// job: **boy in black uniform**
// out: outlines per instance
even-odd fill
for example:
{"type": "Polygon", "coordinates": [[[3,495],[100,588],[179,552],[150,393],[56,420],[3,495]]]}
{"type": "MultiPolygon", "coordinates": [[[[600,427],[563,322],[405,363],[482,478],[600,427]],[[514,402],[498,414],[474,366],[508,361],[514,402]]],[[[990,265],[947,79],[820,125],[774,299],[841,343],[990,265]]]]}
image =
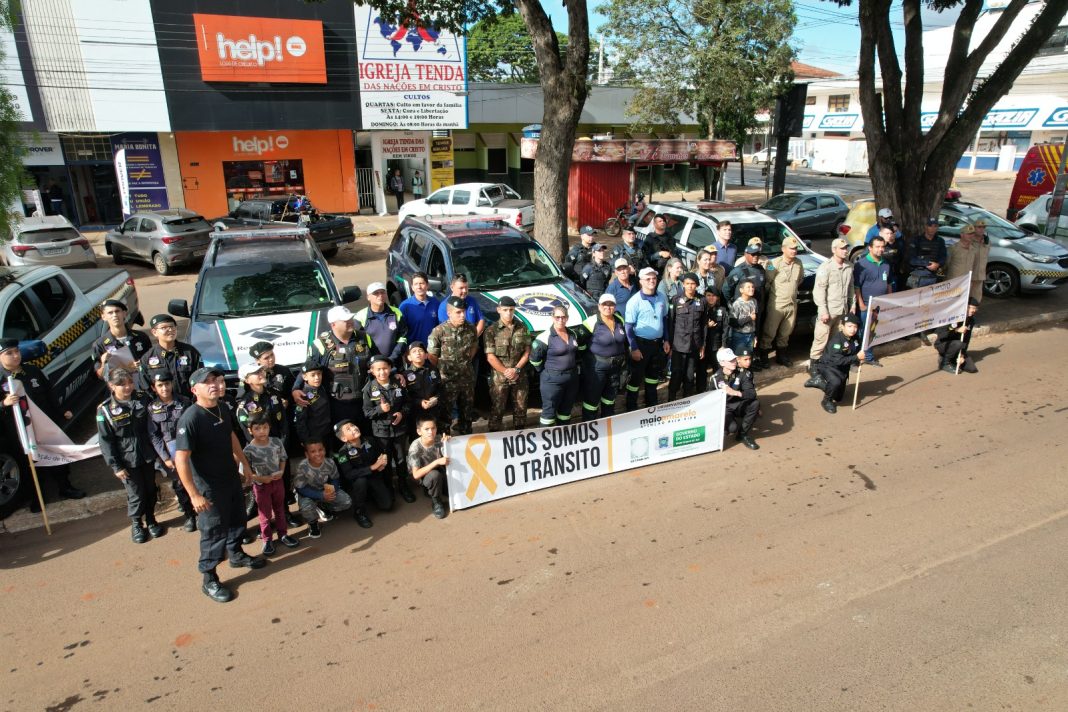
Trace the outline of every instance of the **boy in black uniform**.
{"type": "Polygon", "coordinates": [[[696,293],[698,278],[694,273],[687,273],[682,278],[683,292],[670,300],[665,340],[671,344],[671,373],[668,390],[669,400],[675,400],[681,387],[683,397],[691,394],[695,385],[696,372],[702,368],[707,328],[706,302],[704,298],[696,293]]]}
{"type": "Polygon", "coordinates": [[[173,385],[178,394],[187,398],[191,396],[188,384],[189,376],[203,365],[201,355],[194,347],[177,340],[177,327],[175,319],[167,314],[158,314],[150,320],[151,331],[158,343],[139,359],[139,387],[146,392],[151,392],[154,374],[164,371],[170,374],[173,385]]]}
{"type": "Polygon", "coordinates": [[[323,367],[314,361],[310,360],[304,364],[298,385],[307,406],[297,405],[294,409],[293,423],[296,436],[302,445],[312,441],[317,441],[325,444],[332,439],[331,412],[331,398],[328,390],[323,383],[323,367]]]}
{"type": "Polygon", "coordinates": [[[136,372],[139,361],[152,347],[150,339],[140,331],[128,330],[125,322],[128,310],[125,304],[119,300],[108,299],[101,306],[101,320],[108,326],[99,338],[93,343],[91,351],[94,369],[98,377],[106,381],[108,370],[112,367],[119,367],[127,369],[132,373],[136,372]],[[114,358],[117,362],[108,364],[114,358]]]}
{"type": "Polygon", "coordinates": [[[166,530],[156,521],[154,511],[157,499],[154,464],[157,456],[148,433],[150,419],[146,402],[136,396],[133,374],[125,369],[112,368],[108,376],[108,384],[112,395],[97,407],[96,417],[100,448],[105,462],[125,486],[128,502],[128,515],[132,522],[131,537],[135,544],[145,543],[149,535],[154,539],[163,536],[166,530]]]}
{"type": "Polygon", "coordinates": [[[342,441],[342,445],[334,456],[345,488],[350,494],[353,504],[353,514],[355,520],[361,528],[370,528],[373,524],[366,511],[366,504],[369,491],[377,508],[381,511],[388,511],[393,508],[394,499],[393,494],[385,475],[388,464],[388,457],[373,439],[363,439],[357,424],[350,420],[343,420],[335,425],[334,429],[338,439],[342,441]]]}
{"type": "Polygon", "coordinates": [[[408,448],[407,428],[408,398],[399,378],[391,378],[391,361],[383,355],[377,355],[372,358],[370,367],[372,378],[363,388],[364,414],[371,423],[372,435],[381,451],[387,455],[390,471],[387,482],[391,482],[394,474],[397,479],[397,487],[401,497],[410,504],[416,500],[409,483],[410,479],[406,463],[408,448]]]}
{"type": "Polygon", "coordinates": [[[721,294],[714,284],[710,284],[704,291],[706,311],[706,330],[704,352],[704,357],[699,363],[696,372],[695,387],[697,392],[703,392],[707,390],[708,382],[708,366],[718,367],[715,354],[724,346],[725,333],[729,318],[728,310],[722,303],[721,294]]]}
{"type": "Polygon", "coordinates": [[[150,440],[163,468],[163,472],[169,479],[180,509],[185,517],[183,529],[188,532],[196,532],[196,515],[189,497],[178,478],[174,463],[178,421],[185,410],[191,406],[191,401],[183,396],[174,394],[174,384],[170,373],[161,369],[153,374],[152,390],[156,397],[148,405],[149,422],[148,427],[150,440]]]}
{"type": "Polygon", "coordinates": [[[963,323],[953,323],[939,329],[937,333],[937,339],[934,345],[939,355],[939,368],[944,371],[956,374],[959,360],[961,371],[968,373],[977,373],[978,369],[968,354],[968,350],[975,323],[974,317],[978,310],[979,302],[974,298],[969,298],[966,318],[963,323]]]}
{"type": "Polygon", "coordinates": [[[825,392],[821,404],[825,411],[832,414],[837,412],[837,402],[841,401],[845,393],[850,367],[862,363],[866,360],[857,335],[860,324],[858,316],[850,313],[843,318],[838,331],[830,340],[823,354],[817,362],[817,375],[806,381],[805,386],[819,388],[825,392]]]}
{"type": "Polygon", "coordinates": [[[758,416],[760,407],[751,372],[740,367],[738,356],[729,348],[720,348],[715,355],[720,367],[711,376],[708,390],[722,390],[726,392],[726,404],[727,432],[736,434],[737,439],[750,449],[757,450],[759,446],[750,435],[750,431],[758,416]]]}
{"type": "MultiPolygon", "coordinates": [[[[18,340],[13,338],[0,339],[0,393],[3,397],[0,409],[0,433],[7,442],[19,442],[12,409],[16,407],[21,409],[24,421],[28,419],[29,407],[25,399],[10,392],[9,378],[20,382],[26,398],[30,400],[59,426],[72,418],[71,410],[61,413],[48,379],[39,367],[27,363],[23,363],[18,340]]],[[[72,485],[69,479],[69,466],[65,464],[53,467],[38,467],[37,471],[43,478],[47,476],[57,483],[60,496],[70,499],[84,498],[86,493],[72,485]]],[[[19,458],[23,473],[28,471],[28,462],[16,447],[12,454],[19,458]]],[[[30,502],[30,511],[40,512],[40,504],[34,496],[30,502]]]]}
{"type": "Polygon", "coordinates": [[[425,343],[418,341],[410,343],[406,354],[409,365],[401,374],[407,392],[410,408],[408,423],[409,437],[415,437],[415,423],[426,416],[442,422],[439,404],[442,393],[441,377],[437,369],[428,363],[425,343]]]}
{"type": "Polygon", "coordinates": [[[215,569],[228,553],[230,568],[261,568],[267,563],[260,557],[251,557],[241,549],[241,539],[247,522],[241,483],[251,481],[252,467],[245,456],[233,430],[230,409],[221,399],[226,387],[223,372],[217,369],[202,368],[192,374],[189,381],[196,399],[194,405],[185,411],[179,421],[175,461],[176,469],[198,515],[198,528],[201,532],[199,569],[203,577],[202,592],[214,601],[226,602],[232,599],[233,593],[221,584],[215,569]],[[243,479],[238,470],[239,464],[245,474],[243,479]]]}
{"type": "Polygon", "coordinates": [[[270,342],[262,341],[254,344],[249,351],[250,356],[263,368],[263,375],[267,389],[281,398],[288,407],[292,400],[292,392],[294,388],[295,377],[288,367],[276,364],[273,346],[270,342]]]}

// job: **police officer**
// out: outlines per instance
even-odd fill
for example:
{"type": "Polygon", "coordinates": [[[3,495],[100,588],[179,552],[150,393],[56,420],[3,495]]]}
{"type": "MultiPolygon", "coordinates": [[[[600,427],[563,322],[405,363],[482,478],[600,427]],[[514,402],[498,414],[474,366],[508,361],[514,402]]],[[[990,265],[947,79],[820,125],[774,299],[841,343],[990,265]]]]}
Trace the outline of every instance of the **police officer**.
{"type": "Polygon", "coordinates": [[[568,314],[566,307],[555,306],[552,313],[552,325],[535,339],[531,353],[531,363],[541,373],[540,388],[542,407],[539,422],[544,427],[570,422],[572,409],[578,392],[579,384],[578,372],[580,345],[578,335],[567,326],[568,314]]]}
{"type": "Polygon", "coordinates": [[[804,278],[804,267],[797,258],[799,244],[797,238],[788,235],[782,242],[782,254],[769,262],[766,271],[768,278],[768,296],[763,330],[759,339],[758,358],[762,367],[769,367],[768,354],[771,348],[775,349],[777,363],[787,367],[792,366],[792,362],[786,355],[785,351],[794,328],[798,309],[798,290],[804,278]]]}
{"type": "MultiPolygon", "coordinates": [[[[25,421],[28,417],[28,398],[59,426],[74,417],[70,410],[61,413],[50,383],[41,369],[31,364],[23,362],[17,338],[0,338],[0,392],[3,396],[0,412],[0,433],[7,442],[18,443],[18,435],[15,423],[13,409],[20,408],[25,421]],[[11,392],[10,379],[20,382],[23,396],[11,392]]],[[[57,484],[60,496],[69,499],[85,498],[86,493],[70,484],[68,464],[52,467],[37,467],[38,474],[53,480],[57,484]]],[[[12,452],[22,463],[21,472],[28,472],[28,463],[20,453],[12,452]]],[[[40,504],[34,496],[30,502],[30,511],[40,511],[40,504]]]]}
{"type": "Polygon", "coordinates": [[[699,280],[696,274],[688,273],[682,276],[683,292],[673,298],[669,306],[669,317],[667,323],[667,340],[671,346],[671,373],[669,381],[669,400],[675,400],[681,385],[683,396],[694,393],[696,371],[703,362],[704,351],[707,328],[707,311],[704,296],[697,293],[697,288],[699,280]]]}
{"type": "Polygon", "coordinates": [[[126,320],[128,311],[125,303],[115,299],[108,299],[101,306],[101,319],[108,328],[94,341],[91,350],[94,368],[97,376],[106,381],[109,360],[116,358],[116,363],[111,365],[125,368],[135,373],[140,358],[152,348],[151,340],[143,332],[127,329],[126,320]]]}
{"type": "Polygon", "coordinates": [[[580,283],[593,298],[599,298],[605,291],[612,277],[612,268],[606,260],[607,246],[599,243],[592,246],[591,261],[584,266],[580,278],[580,283]]]}
{"type": "Polygon", "coordinates": [[[637,240],[637,235],[633,227],[629,226],[622,229],[622,242],[614,247],[609,255],[609,262],[617,266],[619,259],[625,259],[630,265],[633,273],[635,274],[648,265],[647,257],[641,245],[637,240]]]}
{"type": "Polygon", "coordinates": [[[513,429],[518,430],[526,427],[526,416],[529,382],[525,369],[530,357],[531,335],[526,326],[514,318],[516,303],[510,296],[503,296],[497,304],[498,321],[487,328],[483,335],[486,358],[492,370],[490,385],[491,412],[487,429],[492,433],[503,429],[503,417],[510,395],[513,401],[513,429]]]}
{"type": "Polygon", "coordinates": [[[667,232],[666,217],[660,213],[653,217],[653,230],[643,238],[643,247],[648,265],[652,267],[658,272],[663,272],[669,259],[677,256],[678,248],[673,236],[667,232]]]}
{"type": "Polygon", "coordinates": [[[943,238],[937,234],[939,222],[937,218],[933,217],[927,219],[923,234],[912,239],[909,244],[907,262],[909,274],[905,285],[910,289],[929,285],[940,281],[942,273],[947,262],[947,249],[943,238]]]}
{"type": "Polygon", "coordinates": [[[378,353],[388,358],[395,370],[403,367],[403,355],[407,347],[408,338],[406,322],[400,310],[389,304],[385,285],[380,282],[374,282],[367,286],[367,295],[369,306],[358,311],[354,316],[355,323],[366,332],[373,342],[378,353]]]}
{"type": "Polygon", "coordinates": [[[564,274],[574,281],[579,282],[584,266],[592,260],[591,249],[595,232],[591,226],[587,225],[579,230],[580,244],[571,248],[565,257],[561,266],[564,274]]]}
{"type": "Polygon", "coordinates": [[[186,410],[179,419],[175,461],[178,474],[198,516],[197,524],[201,534],[198,568],[203,577],[202,592],[217,603],[232,600],[232,592],[221,584],[215,569],[228,552],[231,568],[261,568],[267,564],[262,557],[250,557],[242,548],[241,544],[247,520],[239,464],[244,475],[244,484],[250,484],[252,469],[231,426],[232,420],[229,407],[222,399],[226,387],[223,371],[211,368],[200,368],[189,377],[195,399],[194,405],[186,410]]]}
{"type": "Polygon", "coordinates": [[[175,319],[167,314],[158,314],[150,320],[150,331],[157,341],[139,360],[139,388],[150,393],[152,385],[156,381],[155,374],[162,371],[168,372],[180,395],[190,398],[191,394],[187,384],[189,376],[203,365],[201,355],[197,349],[190,345],[177,340],[177,325],[175,319]]]}
{"type": "Polygon", "coordinates": [[[657,404],[657,387],[664,368],[666,358],[670,353],[670,343],[664,340],[668,308],[664,297],[657,292],[657,272],[647,266],[639,274],[640,292],[628,301],[624,320],[630,349],[630,374],[627,386],[626,407],[629,412],[637,408],[639,390],[644,386],[646,405],[651,407],[657,404]]]}
{"type": "Polygon", "coordinates": [[[294,388],[295,377],[290,369],[283,365],[277,364],[272,343],[265,341],[255,342],[248,353],[263,369],[262,373],[268,390],[280,397],[287,406],[292,403],[292,392],[294,388]]]}
{"type": "Polygon", "coordinates": [[[745,249],[742,263],[731,269],[727,277],[722,290],[725,301],[729,303],[738,298],[737,288],[740,282],[747,279],[753,282],[759,312],[763,312],[766,281],[766,273],[764,268],[760,263],[760,256],[762,249],[762,244],[757,238],[755,242],[751,240],[745,249]]]}
{"type": "Polygon", "coordinates": [[[178,478],[174,463],[176,447],[177,425],[181,415],[192,404],[190,400],[174,393],[174,383],[171,375],[166,369],[154,372],[151,392],[156,397],[148,403],[148,426],[149,438],[158,457],[157,465],[162,465],[162,471],[169,479],[180,509],[185,518],[182,528],[188,532],[196,532],[196,515],[188,495],[178,478]]]}
{"type": "Polygon", "coordinates": [[[622,369],[626,359],[627,349],[626,333],[623,320],[616,311],[616,304],[613,295],[605,293],[598,299],[598,314],[588,317],[581,326],[588,333],[583,340],[589,345],[583,352],[581,375],[582,375],[583,420],[588,421],[613,415],[615,400],[619,389],[622,369]]]}
{"type": "Polygon", "coordinates": [[[821,405],[825,411],[832,414],[837,412],[837,404],[844,396],[850,368],[865,361],[866,357],[861,348],[861,343],[857,336],[861,320],[854,314],[849,312],[842,320],[838,331],[831,339],[817,364],[817,375],[805,382],[805,386],[819,388],[825,393],[821,405]]]}
{"type": "Polygon", "coordinates": [[[166,530],[155,519],[155,508],[158,493],[155,481],[155,453],[149,433],[150,416],[146,402],[137,397],[133,374],[125,369],[115,368],[109,370],[108,383],[112,395],[98,406],[96,413],[98,438],[103,459],[126,488],[128,516],[132,522],[131,538],[134,543],[145,543],[150,535],[154,539],[163,536],[166,530]]]}
{"type": "Polygon", "coordinates": [[[751,373],[746,373],[747,369],[740,368],[737,355],[729,348],[720,348],[716,355],[719,367],[710,378],[709,390],[721,390],[726,392],[726,405],[727,431],[736,435],[737,440],[753,451],[760,448],[751,437],[750,431],[759,413],[759,405],[751,373]]]}
{"type": "MultiPolygon", "coordinates": [[[[315,339],[309,349],[309,360],[323,367],[323,384],[331,398],[331,422],[335,423],[348,418],[362,425],[361,430],[369,425],[364,415],[361,391],[367,379],[367,369],[371,357],[378,353],[373,341],[362,329],[354,328],[352,312],[346,306],[335,306],[328,311],[327,318],[330,328],[315,339]]],[[[295,405],[306,408],[309,404],[302,394],[303,378],[297,377],[292,394],[295,405]]]]}
{"type": "Polygon", "coordinates": [[[446,301],[447,319],[432,330],[428,343],[428,356],[432,364],[438,369],[442,379],[444,397],[440,405],[442,414],[446,422],[446,430],[451,428],[452,413],[454,408],[458,411],[457,434],[467,434],[471,432],[471,424],[474,418],[474,407],[473,398],[474,382],[471,364],[478,347],[478,337],[475,326],[465,320],[466,305],[463,298],[453,296],[446,301]]]}

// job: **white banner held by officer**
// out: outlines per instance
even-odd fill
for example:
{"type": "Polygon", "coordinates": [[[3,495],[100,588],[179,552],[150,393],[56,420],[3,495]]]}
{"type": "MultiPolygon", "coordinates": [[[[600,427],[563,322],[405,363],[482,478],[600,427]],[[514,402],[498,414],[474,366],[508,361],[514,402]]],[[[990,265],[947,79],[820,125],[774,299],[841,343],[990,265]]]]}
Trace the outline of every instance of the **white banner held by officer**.
{"type": "Polygon", "coordinates": [[[445,443],[450,461],[447,470],[450,506],[453,511],[562,484],[720,450],[723,446],[726,396],[723,391],[713,391],[649,408],[597,420],[539,429],[469,435],[451,438],[445,443]]]}

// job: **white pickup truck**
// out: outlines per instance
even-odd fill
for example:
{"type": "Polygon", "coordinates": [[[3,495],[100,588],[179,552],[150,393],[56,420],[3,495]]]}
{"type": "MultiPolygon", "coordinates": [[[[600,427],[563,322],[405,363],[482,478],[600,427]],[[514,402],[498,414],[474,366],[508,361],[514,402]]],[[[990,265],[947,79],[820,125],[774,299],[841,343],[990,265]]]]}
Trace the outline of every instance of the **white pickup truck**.
{"type": "MultiPolygon", "coordinates": [[[[65,269],[52,266],[26,266],[22,267],[0,267],[0,335],[6,338],[18,338],[25,360],[41,368],[49,378],[62,411],[70,410],[76,418],[63,425],[73,423],[81,413],[96,406],[103,398],[104,385],[92,372],[91,345],[105,328],[100,320],[101,304],[107,299],[120,299],[129,307],[129,324],[142,323],[134,281],[124,269],[65,269]]],[[[20,503],[27,491],[28,472],[21,472],[20,460],[11,456],[12,448],[19,448],[18,442],[0,442],[0,518],[4,517],[20,503]]]]}
{"type": "Polygon", "coordinates": [[[509,224],[528,232],[534,228],[534,205],[532,200],[526,200],[508,186],[500,183],[465,183],[440,188],[423,199],[409,201],[402,206],[398,216],[401,223],[405,217],[430,218],[446,216],[491,215],[505,216],[509,224]]]}

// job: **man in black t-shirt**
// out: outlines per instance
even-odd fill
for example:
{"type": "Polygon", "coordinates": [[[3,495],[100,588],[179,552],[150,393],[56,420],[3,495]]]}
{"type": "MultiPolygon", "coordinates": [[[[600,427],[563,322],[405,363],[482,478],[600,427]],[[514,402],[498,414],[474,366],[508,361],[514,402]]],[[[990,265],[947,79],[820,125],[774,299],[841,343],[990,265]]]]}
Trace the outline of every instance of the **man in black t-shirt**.
{"type": "Polygon", "coordinates": [[[201,533],[199,569],[203,576],[202,591],[213,600],[224,603],[232,599],[233,593],[221,584],[215,570],[227,552],[231,568],[262,568],[266,562],[260,557],[250,557],[241,547],[246,521],[243,488],[253,471],[233,430],[230,409],[222,399],[226,386],[222,370],[205,367],[194,372],[188,380],[197,402],[184,412],[178,423],[175,462],[177,472],[198,516],[198,527],[201,533]],[[233,457],[220,456],[229,450],[233,457]],[[244,475],[238,472],[239,462],[244,475]]]}

